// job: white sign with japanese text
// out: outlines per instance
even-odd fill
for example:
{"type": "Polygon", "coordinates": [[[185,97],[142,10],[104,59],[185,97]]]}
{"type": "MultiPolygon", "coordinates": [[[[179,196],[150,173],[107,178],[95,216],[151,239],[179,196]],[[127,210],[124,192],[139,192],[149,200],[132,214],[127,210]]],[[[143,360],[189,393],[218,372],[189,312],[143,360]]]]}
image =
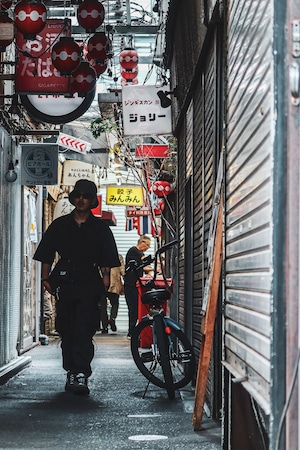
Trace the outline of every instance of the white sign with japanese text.
{"type": "MultiPolygon", "coordinates": [[[[122,91],[123,117],[124,135],[167,135],[172,133],[172,128],[171,107],[162,108],[157,92],[162,89],[155,86],[137,85],[132,86],[123,86],[122,91]]],[[[163,90],[168,91],[168,87],[165,86],[163,90]]]]}
{"type": "Polygon", "coordinates": [[[74,186],[76,182],[81,179],[87,179],[91,181],[96,182],[96,176],[93,165],[79,161],[73,160],[66,160],[63,165],[63,175],[62,184],[66,186],[74,186]]]}

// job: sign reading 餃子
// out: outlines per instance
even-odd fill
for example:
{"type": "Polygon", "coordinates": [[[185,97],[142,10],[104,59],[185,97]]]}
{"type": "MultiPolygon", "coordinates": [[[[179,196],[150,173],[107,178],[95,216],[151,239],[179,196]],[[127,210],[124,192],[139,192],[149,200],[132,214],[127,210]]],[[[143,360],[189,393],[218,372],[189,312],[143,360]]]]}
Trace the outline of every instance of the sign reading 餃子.
{"type": "MultiPolygon", "coordinates": [[[[133,86],[123,86],[122,91],[123,117],[124,131],[124,135],[167,135],[172,133],[171,107],[166,108],[162,108],[160,100],[157,94],[160,89],[155,86],[135,85],[133,86]]],[[[164,87],[167,92],[169,87],[164,87]]]]}
{"type": "Polygon", "coordinates": [[[15,90],[19,93],[54,93],[69,93],[69,78],[60,76],[59,71],[53,66],[51,57],[52,45],[59,37],[66,36],[70,36],[70,29],[71,23],[69,19],[48,19],[44,28],[36,37],[34,40],[25,40],[22,33],[18,32],[16,38],[16,45],[18,52],[16,60],[17,62],[15,73],[15,90]]]}
{"type": "Polygon", "coordinates": [[[91,143],[88,142],[83,140],[63,133],[59,133],[57,144],[66,148],[70,149],[74,151],[82,154],[86,154],[86,152],[91,150],[91,143]]]}
{"type": "Polygon", "coordinates": [[[111,205],[122,205],[143,206],[143,188],[139,186],[122,185],[124,186],[106,186],[106,204],[111,205]]]}
{"type": "Polygon", "coordinates": [[[54,144],[45,144],[21,144],[22,153],[21,160],[21,184],[30,186],[41,185],[56,185],[58,182],[58,146],[54,144]]]}
{"type": "Polygon", "coordinates": [[[76,182],[81,179],[87,179],[91,181],[96,182],[96,176],[93,165],[88,163],[83,162],[74,160],[66,160],[63,165],[63,173],[62,184],[66,186],[74,186],[76,182]]]}

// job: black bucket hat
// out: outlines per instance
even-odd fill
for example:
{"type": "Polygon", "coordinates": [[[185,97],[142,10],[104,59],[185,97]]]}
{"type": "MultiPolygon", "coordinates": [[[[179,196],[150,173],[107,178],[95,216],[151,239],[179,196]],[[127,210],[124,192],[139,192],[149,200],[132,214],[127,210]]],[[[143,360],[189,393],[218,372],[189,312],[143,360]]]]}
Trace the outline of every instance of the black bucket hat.
{"type": "Polygon", "coordinates": [[[89,194],[93,200],[91,205],[91,209],[95,209],[98,205],[97,192],[97,188],[94,182],[84,179],[82,179],[77,181],[72,192],[69,195],[69,200],[72,205],[74,205],[74,199],[75,197],[78,193],[83,194],[89,194]]]}

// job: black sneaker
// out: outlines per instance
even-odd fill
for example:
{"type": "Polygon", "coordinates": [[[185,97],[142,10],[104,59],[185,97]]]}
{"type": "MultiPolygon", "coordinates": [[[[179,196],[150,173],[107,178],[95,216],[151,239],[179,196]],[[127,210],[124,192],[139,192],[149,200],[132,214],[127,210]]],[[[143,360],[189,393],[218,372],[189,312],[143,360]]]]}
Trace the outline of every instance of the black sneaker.
{"type": "Polygon", "coordinates": [[[110,326],[112,331],[115,332],[117,331],[116,322],[115,324],[115,319],[110,319],[109,322],[110,326]]]}
{"type": "Polygon", "coordinates": [[[82,395],[88,395],[90,392],[88,386],[87,378],[84,373],[77,373],[79,374],[75,375],[74,383],[74,387],[73,391],[75,394],[82,395]]]}
{"type": "Polygon", "coordinates": [[[104,334],[108,334],[108,329],[106,328],[104,329],[102,329],[101,333],[104,334]]]}
{"type": "Polygon", "coordinates": [[[69,392],[74,392],[75,374],[69,371],[67,374],[67,378],[65,386],[65,390],[69,392]]]}

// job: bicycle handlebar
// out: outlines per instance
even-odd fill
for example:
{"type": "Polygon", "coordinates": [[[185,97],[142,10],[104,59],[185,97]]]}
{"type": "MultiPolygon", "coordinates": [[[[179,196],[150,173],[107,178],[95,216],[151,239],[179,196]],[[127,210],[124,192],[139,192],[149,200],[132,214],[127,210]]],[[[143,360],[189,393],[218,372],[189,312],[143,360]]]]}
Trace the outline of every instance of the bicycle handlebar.
{"type": "MultiPolygon", "coordinates": [[[[176,244],[178,243],[178,240],[174,240],[162,246],[155,252],[155,256],[153,257],[150,255],[146,257],[143,259],[141,264],[139,265],[138,266],[137,261],[131,259],[128,263],[128,267],[126,268],[126,272],[131,271],[136,271],[144,267],[145,267],[155,261],[155,266],[156,266],[158,254],[159,255],[163,253],[168,250],[176,244]]],[[[155,271],[156,271],[156,267],[155,267],[155,271]]]]}

